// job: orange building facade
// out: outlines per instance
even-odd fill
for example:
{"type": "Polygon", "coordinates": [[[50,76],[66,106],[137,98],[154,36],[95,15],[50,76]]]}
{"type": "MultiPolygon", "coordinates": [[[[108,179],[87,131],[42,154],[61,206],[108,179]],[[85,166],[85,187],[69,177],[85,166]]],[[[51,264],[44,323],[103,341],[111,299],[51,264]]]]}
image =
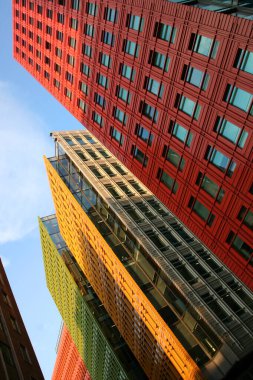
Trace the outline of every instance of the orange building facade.
{"type": "Polygon", "coordinates": [[[83,361],[65,325],[64,324],[61,334],[57,353],[57,357],[52,377],[52,380],[71,380],[69,379],[78,380],[92,380],[87,369],[85,366],[83,361]]]}
{"type": "Polygon", "coordinates": [[[252,340],[248,333],[252,330],[252,295],[242,283],[200,242],[125,167],[88,132],[72,131],[51,134],[56,142],[56,156],[45,160],[49,180],[61,234],[77,262],[149,379],[196,379],[204,377],[215,380],[222,379],[230,367],[252,351],[252,340]]]}

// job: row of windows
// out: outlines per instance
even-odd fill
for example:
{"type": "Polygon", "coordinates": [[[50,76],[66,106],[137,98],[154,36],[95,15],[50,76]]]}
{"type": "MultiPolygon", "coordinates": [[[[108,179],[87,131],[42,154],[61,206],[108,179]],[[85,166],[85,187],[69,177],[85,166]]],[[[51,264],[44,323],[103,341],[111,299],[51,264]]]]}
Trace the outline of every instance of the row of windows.
{"type": "MultiPolygon", "coordinates": [[[[196,184],[210,194],[214,199],[216,196],[219,203],[224,195],[224,190],[212,181],[208,176],[204,175],[200,172],[196,181],[196,184]]],[[[191,197],[189,201],[188,206],[193,212],[206,222],[208,226],[212,226],[216,216],[202,203],[198,199],[191,197]]],[[[227,239],[227,243],[233,242],[231,246],[245,258],[248,259],[252,253],[253,249],[232,232],[231,231],[227,239]]],[[[174,193],[176,193],[178,188],[178,183],[167,173],[161,169],[158,170],[157,178],[169,189],[174,193]]],[[[242,205],[237,217],[244,224],[251,229],[253,229],[253,212],[242,205]]],[[[147,157],[136,146],[132,146],[132,153],[136,160],[142,163],[143,166],[146,166],[147,157]]],[[[121,145],[124,138],[121,132],[111,126],[110,133],[111,137],[117,141],[121,145]]],[[[108,166],[105,171],[111,176],[116,176],[113,172],[108,170],[108,166]]],[[[92,158],[99,159],[98,155],[92,158]]]]}
{"type": "MultiPolygon", "coordinates": [[[[212,39],[212,38],[201,35],[200,34],[192,33],[189,41],[188,49],[204,56],[215,59],[216,57],[219,46],[219,42],[212,39]]],[[[249,52],[239,48],[235,59],[234,66],[246,72],[253,74],[253,52],[249,52]]],[[[159,22],[156,22],[153,35],[159,39],[169,42],[174,43],[176,35],[176,28],[170,25],[159,22]]],[[[141,32],[143,29],[144,23],[144,19],[138,15],[128,14],[127,17],[126,26],[130,29],[141,32]]],[[[117,10],[112,8],[106,7],[104,14],[104,19],[114,23],[117,21],[117,10]]],[[[138,49],[135,42],[129,40],[124,47],[124,51],[128,52],[129,50],[131,55],[138,56],[138,49]]],[[[115,37],[112,33],[103,30],[102,35],[102,41],[113,46],[115,37]]],[[[97,13],[97,5],[89,1],[86,5],[86,13],[95,17],[97,13]]],[[[84,29],[85,34],[92,37],[94,36],[94,27],[90,24],[85,24],[84,29]]],[[[70,27],[76,30],[78,29],[78,19],[71,18],[70,23],[70,27]]],[[[79,0],[74,0],[73,0],[71,4],[71,8],[75,10],[79,10],[80,6],[79,0]],[[78,2],[73,5],[73,1],[78,2]]],[[[64,14],[57,12],[57,22],[64,24],[64,14]]],[[[47,18],[53,18],[52,11],[53,10],[47,9],[47,18]]],[[[37,11],[41,15],[43,10],[42,5],[37,5],[37,11]]],[[[24,22],[26,19],[26,15],[22,12],[22,18],[24,22]]],[[[20,15],[16,12],[16,16],[20,15]]],[[[41,26],[39,23],[39,27],[41,30],[41,26]]],[[[34,10],[33,7],[29,10],[34,10]]]]}
{"type": "MultiPolygon", "coordinates": [[[[253,107],[252,105],[253,95],[246,91],[229,84],[227,86],[223,100],[244,111],[253,114],[253,107]]],[[[206,90],[209,82],[209,74],[205,73],[200,70],[195,68],[190,65],[184,65],[183,71],[181,79],[203,90],[206,90]]],[[[178,95],[176,102],[180,110],[197,120],[198,120],[201,110],[201,106],[187,97],[178,95]]],[[[155,51],[151,51],[149,57],[149,63],[154,66],[166,71],[168,71],[169,63],[169,58],[163,54],[159,53],[155,51]]],[[[161,83],[151,78],[145,83],[145,89],[158,97],[162,97],[164,88],[161,83]]],[[[138,45],[132,41],[124,40],[124,51],[129,54],[134,56],[138,56],[138,45]]],[[[122,76],[132,81],[134,80],[135,70],[127,65],[123,64],[121,68],[121,72],[122,76]]],[[[111,59],[109,55],[101,53],[99,57],[100,62],[105,66],[110,67],[111,59]]],[[[91,46],[87,44],[83,44],[82,53],[90,58],[92,55],[92,50],[91,46]]],[[[103,40],[108,42],[113,43],[113,39],[110,33],[104,31],[103,40]]],[[[73,66],[75,65],[75,58],[68,54],[67,58],[67,62],[73,66]]],[[[70,37],[68,42],[70,46],[76,46],[76,40],[70,37]]],[[[45,48],[51,50],[51,44],[46,41],[45,48]]],[[[42,43],[41,39],[38,35],[39,39],[37,42],[42,43]]]]}
{"type": "MultiPolygon", "coordinates": [[[[243,148],[246,142],[248,135],[248,133],[224,118],[218,117],[214,127],[214,131],[231,142],[238,145],[239,148],[243,148]]],[[[250,110],[250,113],[253,114],[253,104],[252,106],[253,95],[234,86],[228,85],[224,97],[224,99],[234,106],[246,111],[250,110]]],[[[183,95],[178,94],[174,106],[184,113],[198,120],[201,110],[201,106],[197,103],[183,95]]],[[[164,88],[162,83],[150,77],[145,77],[144,87],[147,91],[160,97],[162,96],[164,88]]],[[[157,109],[145,102],[142,102],[140,106],[140,112],[154,123],[158,121],[159,114],[157,109]]],[[[131,81],[135,74],[135,70],[128,65],[122,64],[120,69],[121,75],[131,81]]],[[[122,87],[118,86],[116,94],[118,97],[129,104],[131,95],[130,92],[122,87]]],[[[97,83],[101,86],[107,89],[109,85],[109,80],[104,74],[97,74],[97,83]]],[[[81,72],[88,77],[90,74],[90,69],[88,65],[81,63],[81,72]]],[[[185,133],[183,127],[177,126],[177,133],[175,128],[175,135],[181,136],[180,140],[184,139],[185,133]]],[[[67,54],[67,63],[74,67],[75,61],[74,56],[67,54]]],[[[102,61],[110,62],[110,57],[102,53],[100,56],[102,61]]],[[[66,75],[66,79],[72,83],[73,81],[73,75],[67,72],[66,75]]],[[[84,49],[88,55],[91,50],[90,45],[84,45],[84,49]]],[[[54,68],[56,72],[61,73],[61,67],[55,63],[54,68]]],[[[50,65],[50,61],[49,57],[45,57],[45,63],[50,65]]],[[[41,52],[37,50],[35,55],[41,57],[41,52]]],[[[56,53],[61,55],[62,51],[57,48],[56,53]]],[[[48,73],[45,77],[49,78],[48,73]]],[[[29,63],[33,63],[32,59],[29,63]]],[[[102,106],[105,107],[105,102],[102,106]]],[[[189,145],[189,139],[187,144],[189,145]]]]}

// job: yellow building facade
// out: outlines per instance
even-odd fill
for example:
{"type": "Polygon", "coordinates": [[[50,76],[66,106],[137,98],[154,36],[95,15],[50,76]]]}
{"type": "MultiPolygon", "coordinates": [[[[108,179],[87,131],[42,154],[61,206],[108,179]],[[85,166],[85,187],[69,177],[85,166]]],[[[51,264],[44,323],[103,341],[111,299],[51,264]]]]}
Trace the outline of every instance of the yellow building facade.
{"type": "MultiPolygon", "coordinates": [[[[53,133],[56,143],[56,157],[44,159],[61,234],[77,262],[149,379],[200,379],[204,377],[211,379],[221,379],[228,370],[244,355],[252,349],[252,339],[246,339],[247,331],[251,331],[252,313],[244,307],[251,300],[250,296],[244,289],[241,293],[241,302],[237,294],[233,295],[233,302],[227,303],[228,298],[216,301],[211,292],[206,302],[204,291],[212,289],[205,278],[211,276],[213,280],[211,284],[217,284],[219,280],[217,273],[222,273],[223,277],[230,275],[226,269],[219,268],[219,262],[194,239],[183,226],[159,205],[151,193],[143,191],[147,195],[143,196],[141,186],[113,158],[88,132],[78,133],[53,133]],[[234,318],[234,325],[243,326],[242,345],[235,346],[237,328],[228,332],[234,318]],[[126,196],[119,192],[119,188],[129,195],[130,189],[125,184],[125,178],[135,188],[139,189],[136,194],[132,191],[134,201],[128,204],[126,196]],[[145,209],[144,203],[151,204],[156,202],[157,215],[145,209]],[[189,258],[193,251],[191,247],[207,256],[203,262],[200,256],[189,258]],[[170,231],[164,227],[169,219],[171,224],[177,226],[175,231],[170,231]],[[185,263],[181,262],[181,268],[177,263],[176,254],[180,257],[185,257],[185,263]],[[160,248],[160,252],[149,243],[147,237],[160,248]],[[154,233],[157,228],[163,235],[151,234],[151,226],[154,233]],[[214,270],[205,270],[205,260],[214,270]],[[165,236],[170,242],[168,246],[163,246],[165,236]],[[187,270],[186,259],[192,266],[191,270],[187,270]],[[192,270],[201,269],[200,275],[192,270]],[[115,168],[120,172],[121,176],[116,175],[115,168]],[[136,208],[142,208],[143,216],[136,208]],[[236,316],[235,304],[239,311],[236,316]],[[240,313],[245,314],[240,321],[240,313]],[[182,236],[184,240],[174,239],[182,236]],[[196,257],[200,260],[196,266],[196,257]],[[242,324],[247,319],[248,325],[242,324]],[[161,215],[166,216],[162,222],[161,215]],[[131,215],[132,221],[126,216],[131,215]]],[[[224,289],[227,293],[228,285],[224,289]]]]}

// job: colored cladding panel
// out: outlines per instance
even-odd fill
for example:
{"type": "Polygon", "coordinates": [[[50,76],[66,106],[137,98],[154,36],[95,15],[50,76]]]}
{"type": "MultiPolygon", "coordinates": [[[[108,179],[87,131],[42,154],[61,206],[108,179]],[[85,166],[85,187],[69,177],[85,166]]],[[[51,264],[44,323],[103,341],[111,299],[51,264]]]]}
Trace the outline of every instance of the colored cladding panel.
{"type": "Polygon", "coordinates": [[[91,300],[90,295],[85,296],[79,288],[76,282],[78,278],[74,279],[73,275],[67,265],[73,266],[73,262],[69,259],[68,265],[66,264],[57,249],[41,219],[39,221],[44,262],[47,284],[49,290],[58,308],[76,346],[78,351],[86,366],[93,380],[114,380],[135,379],[137,377],[131,377],[126,373],[110,345],[107,338],[98,324],[92,311],[88,305],[91,300]]]}
{"type": "Polygon", "coordinates": [[[198,8],[162,0],[154,1],[124,0],[105,2],[77,2],[79,10],[72,10],[70,1],[65,2],[34,0],[33,2],[17,0],[13,4],[14,57],[120,160],[227,265],[253,290],[253,239],[250,227],[238,218],[240,211],[239,204],[252,213],[253,190],[252,163],[252,90],[253,84],[252,59],[253,49],[251,33],[253,23],[250,10],[244,14],[243,7],[227,10],[225,4],[215,12],[214,4],[198,4],[198,8]],[[203,178],[209,178],[217,189],[209,187],[203,178]],[[232,232],[235,238],[228,239],[232,232]],[[232,12],[231,16],[223,12],[232,12]]]}
{"type": "Polygon", "coordinates": [[[70,334],[64,325],[61,335],[58,349],[56,361],[52,377],[52,380],[68,380],[72,379],[79,380],[91,380],[89,373],[74,343],[70,334]]]}
{"type": "Polygon", "coordinates": [[[49,161],[45,159],[46,166],[57,217],[61,233],[82,270],[88,279],[121,333],[149,378],[151,379],[166,378],[177,379],[181,378],[188,379],[194,379],[201,378],[200,370],[147,298],[104,239],[64,183],[49,161]],[[140,334],[135,333],[136,328],[140,334]]]}

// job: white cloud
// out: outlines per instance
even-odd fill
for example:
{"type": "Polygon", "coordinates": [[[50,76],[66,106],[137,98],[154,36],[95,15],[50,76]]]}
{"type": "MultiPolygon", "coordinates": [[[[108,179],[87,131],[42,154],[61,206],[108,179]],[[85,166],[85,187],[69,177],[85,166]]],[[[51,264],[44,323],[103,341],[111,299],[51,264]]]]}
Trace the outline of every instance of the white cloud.
{"type": "Polygon", "coordinates": [[[18,99],[14,89],[7,83],[0,82],[0,243],[4,243],[22,238],[28,233],[37,227],[37,216],[46,214],[50,211],[52,207],[49,188],[42,157],[42,155],[52,151],[52,142],[48,135],[43,121],[28,108],[21,99],[18,99]]]}

